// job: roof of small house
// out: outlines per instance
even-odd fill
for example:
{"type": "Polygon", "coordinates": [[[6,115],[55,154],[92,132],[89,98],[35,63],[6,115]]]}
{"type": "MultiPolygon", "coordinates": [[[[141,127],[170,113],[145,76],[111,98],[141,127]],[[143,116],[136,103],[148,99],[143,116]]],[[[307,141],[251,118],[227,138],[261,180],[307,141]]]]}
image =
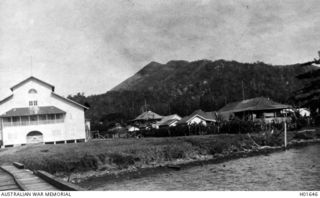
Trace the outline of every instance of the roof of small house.
{"type": "Polygon", "coordinates": [[[174,123],[176,122],[180,122],[179,121],[178,119],[171,119],[169,120],[165,120],[165,121],[158,124],[160,126],[169,126],[174,123]]]}
{"type": "Polygon", "coordinates": [[[158,122],[156,123],[160,126],[167,125],[168,123],[168,121],[176,121],[181,120],[181,117],[180,116],[176,114],[171,114],[173,115],[163,116],[162,119],[158,122]]]}
{"type": "Polygon", "coordinates": [[[206,119],[207,120],[215,121],[216,119],[216,112],[205,112],[200,109],[195,111],[189,116],[191,116],[198,115],[206,119]]]}
{"type": "Polygon", "coordinates": [[[38,115],[55,114],[65,114],[66,112],[54,106],[40,106],[42,107],[38,107],[37,110],[28,107],[18,108],[14,108],[1,115],[0,117],[10,117],[23,116],[38,115]]]}
{"type": "Polygon", "coordinates": [[[53,92],[54,90],[54,86],[37,78],[33,76],[30,76],[30,77],[22,81],[15,85],[10,88],[11,90],[12,91],[18,87],[22,85],[31,80],[33,80],[38,82],[44,85],[49,86],[52,90],[53,92]]]}
{"type": "Polygon", "coordinates": [[[180,121],[176,119],[170,119],[172,120],[167,120],[164,122],[158,125],[161,126],[169,126],[175,122],[176,122],[180,121]]]}
{"type": "Polygon", "coordinates": [[[205,122],[205,118],[201,117],[203,116],[195,115],[192,115],[184,117],[182,119],[177,122],[177,124],[185,124],[186,123],[193,118],[198,117],[201,119],[203,119],[205,122]]]}
{"type": "Polygon", "coordinates": [[[186,123],[190,120],[195,117],[198,117],[206,121],[208,121],[215,122],[217,117],[216,116],[216,112],[205,112],[200,109],[195,111],[190,115],[185,117],[183,117],[180,121],[179,119],[178,124],[181,124],[186,123]]]}
{"type": "Polygon", "coordinates": [[[258,98],[254,98],[240,101],[231,103],[228,104],[219,110],[219,112],[235,112],[254,111],[265,110],[284,109],[292,107],[289,105],[281,104],[277,102],[271,100],[267,98],[261,97],[256,97],[258,98]]]}
{"type": "Polygon", "coordinates": [[[148,111],[144,112],[135,118],[134,121],[145,120],[158,120],[162,119],[163,116],[162,116],[151,111],[148,111]]]}

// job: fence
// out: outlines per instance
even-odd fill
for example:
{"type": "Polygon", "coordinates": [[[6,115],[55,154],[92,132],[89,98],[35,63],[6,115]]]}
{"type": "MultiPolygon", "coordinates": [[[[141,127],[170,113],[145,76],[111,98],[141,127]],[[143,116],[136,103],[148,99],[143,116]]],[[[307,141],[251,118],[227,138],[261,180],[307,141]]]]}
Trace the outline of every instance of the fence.
{"type": "MultiPolygon", "coordinates": [[[[201,125],[179,125],[175,127],[170,127],[157,129],[143,130],[135,132],[136,133],[131,136],[153,137],[163,137],[184,136],[197,135],[220,134],[222,133],[227,134],[238,134],[255,133],[274,130],[275,131],[284,131],[284,126],[283,122],[274,122],[270,123],[249,121],[235,120],[231,120],[233,121],[228,121],[216,123],[209,125],[205,126],[201,125]]],[[[318,123],[313,119],[309,118],[305,118],[301,118],[293,119],[288,124],[288,130],[295,130],[300,129],[306,127],[316,126],[318,123]]]]}
{"type": "MultiPolygon", "coordinates": [[[[116,131],[111,133],[106,130],[104,131],[97,131],[98,133],[93,134],[92,137],[94,139],[122,137],[167,137],[184,136],[197,135],[220,134],[238,134],[257,133],[267,131],[283,131],[284,124],[280,121],[275,121],[270,123],[259,121],[247,121],[239,120],[235,119],[230,121],[223,121],[212,124],[205,126],[201,125],[179,125],[175,127],[168,127],[164,128],[156,129],[151,128],[147,130],[146,129],[138,131],[124,133],[121,129],[121,133],[116,131]]],[[[320,126],[320,116],[317,118],[304,117],[296,118],[292,118],[287,124],[288,130],[294,130],[316,126],[320,126]]]]}

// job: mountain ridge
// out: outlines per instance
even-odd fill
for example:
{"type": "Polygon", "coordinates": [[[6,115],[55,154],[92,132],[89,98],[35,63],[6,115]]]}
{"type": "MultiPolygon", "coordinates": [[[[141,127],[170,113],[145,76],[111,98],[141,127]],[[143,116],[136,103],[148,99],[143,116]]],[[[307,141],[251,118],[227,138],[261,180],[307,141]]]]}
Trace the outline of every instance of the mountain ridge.
{"type": "Polygon", "coordinates": [[[272,65],[261,62],[249,63],[242,63],[235,61],[228,61],[220,59],[215,61],[207,60],[188,61],[180,60],[172,60],[164,64],[155,62],[151,62],[133,75],[109,91],[103,94],[84,97],[84,96],[78,95],[68,97],[80,103],[88,102],[91,108],[87,112],[87,117],[97,121],[102,120],[111,115],[120,117],[124,120],[132,119],[141,113],[146,102],[149,109],[161,115],[166,115],[174,113],[184,116],[189,114],[197,109],[201,109],[205,111],[212,111],[217,110],[228,103],[240,100],[244,97],[246,99],[261,96],[268,97],[280,103],[291,103],[289,99],[292,95],[292,93],[302,87],[302,83],[294,77],[316,67],[310,66],[302,67],[298,64],[292,65],[272,65]],[[243,95],[242,88],[244,92],[244,96],[243,95]]]}
{"type": "Polygon", "coordinates": [[[201,72],[201,70],[205,70],[212,71],[212,68],[207,68],[211,63],[211,67],[216,67],[217,69],[221,69],[221,67],[224,67],[225,63],[230,63],[235,64],[239,66],[248,65],[250,66],[259,64],[268,67],[294,67],[299,65],[272,65],[261,62],[251,63],[242,63],[235,61],[228,61],[221,59],[213,61],[205,59],[200,60],[192,61],[191,62],[182,60],[171,60],[164,64],[153,61],[148,64],[141,69],[133,75],[116,86],[109,91],[125,91],[140,90],[143,88],[135,87],[141,83],[146,84],[150,86],[154,86],[155,82],[153,81],[159,80],[163,81],[171,79],[175,77],[175,75],[182,75],[187,70],[195,72],[201,72]],[[145,83],[144,81],[152,81],[148,83],[145,83]],[[197,65],[197,67],[193,67],[193,65],[197,65]],[[179,71],[175,70],[179,69],[179,71]]]}

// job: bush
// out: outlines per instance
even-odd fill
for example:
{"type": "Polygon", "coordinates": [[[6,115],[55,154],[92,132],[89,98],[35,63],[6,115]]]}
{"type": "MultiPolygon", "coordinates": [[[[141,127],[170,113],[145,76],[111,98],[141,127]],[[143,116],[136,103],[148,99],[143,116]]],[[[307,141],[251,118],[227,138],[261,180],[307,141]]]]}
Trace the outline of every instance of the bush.
{"type": "Polygon", "coordinates": [[[185,151],[178,145],[176,146],[166,146],[163,151],[165,159],[167,160],[180,159],[185,158],[186,156],[185,151]]]}
{"type": "Polygon", "coordinates": [[[295,139],[299,139],[304,140],[312,139],[312,136],[308,135],[310,134],[304,133],[296,133],[293,138],[295,139]]]}
{"type": "Polygon", "coordinates": [[[126,168],[131,165],[135,164],[135,160],[138,160],[133,157],[134,156],[128,155],[124,155],[117,153],[111,153],[113,154],[109,154],[109,159],[110,163],[114,163],[115,164],[120,168],[126,168]]]}
{"type": "Polygon", "coordinates": [[[89,155],[85,154],[80,160],[81,167],[82,167],[95,170],[98,169],[98,159],[92,155],[89,155]]]}
{"type": "Polygon", "coordinates": [[[209,154],[215,155],[213,154],[219,154],[223,152],[225,148],[226,150],[227,146],[227,145],[222,142],[219,142],[213,145],[209,148],[209,154]]]}

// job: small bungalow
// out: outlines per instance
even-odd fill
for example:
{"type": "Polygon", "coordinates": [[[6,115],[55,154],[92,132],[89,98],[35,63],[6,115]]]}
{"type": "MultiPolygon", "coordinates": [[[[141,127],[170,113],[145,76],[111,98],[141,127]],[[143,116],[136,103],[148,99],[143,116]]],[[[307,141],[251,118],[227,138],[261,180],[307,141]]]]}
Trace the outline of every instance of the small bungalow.
{"type": "Polygon", "coordinates": [[[177,124],[181,124],[181,125],[185,124],[188,125],[197,124],[201,124],[205,126],[211,123],[217,122],[216,121],[216,112],[205,112],[201,110],[196,110],[196,111],[191,114],[191,115],[184,117],[179,121],[178,120],[177,124]]]}
{"type": "Polygon", "coordinates": [[[124,127],[119,123],[115,123],[115,124],[112,128],[108,129],[107,134],[108,137],[111,138],[115,138],[126,137],[127,133],[127,131],[125,127],[124,127]]]}
{"type": "Polygon", "coordinates": [[[243,120],[262,121],[268,123],[275,121],[278,122],[282,122],[288,119],[286,115],[282,113],[284,109],[292,108],[290,105],[282,104],[278,103],[267,98],[262,97],[259,97],[240,101],[231,103],[228,104],[219,110],[218,114],[225,120],[229,120],[235,117],[243,120]]]}
{"type": "Polygon", "coordinates": [[[177,122],[182,119],[181,118],[179,115],[175,114],[171,115],[165,116],[156,124],[160,127],[158,128],[163,127],[172,127],[176,126],[177,122]]]}
{"type": "Polygon", "coordinates": [[[145,112],[144,112],[131,121],[134,125],[139,127],[140,129],[142,128],[147,129],[151,127],[152,128],[158,128],[158,125],[156,123],[160,121],[160,120],[164,117],[151,111],[147,111],[145,112]]]}

